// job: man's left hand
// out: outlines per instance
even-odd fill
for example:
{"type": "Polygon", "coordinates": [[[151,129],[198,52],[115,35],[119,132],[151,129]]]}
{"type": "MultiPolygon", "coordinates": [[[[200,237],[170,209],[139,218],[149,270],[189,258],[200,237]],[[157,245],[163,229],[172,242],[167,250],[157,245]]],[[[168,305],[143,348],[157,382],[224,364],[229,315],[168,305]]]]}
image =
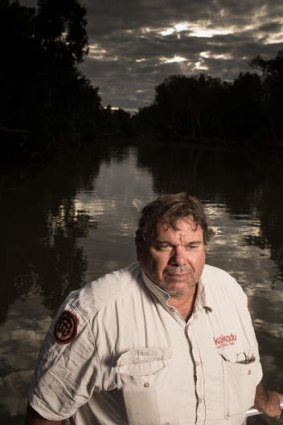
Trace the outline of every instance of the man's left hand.
{"type": "Polygon", "coordinates": [[[260,411],[268,416],[280,419],[281,415],[281,410],[280,403],[283,402],[283,394],[270,390],[265,390],[261,382],[257,387],[255,401],[255,407],[260,411]]]}

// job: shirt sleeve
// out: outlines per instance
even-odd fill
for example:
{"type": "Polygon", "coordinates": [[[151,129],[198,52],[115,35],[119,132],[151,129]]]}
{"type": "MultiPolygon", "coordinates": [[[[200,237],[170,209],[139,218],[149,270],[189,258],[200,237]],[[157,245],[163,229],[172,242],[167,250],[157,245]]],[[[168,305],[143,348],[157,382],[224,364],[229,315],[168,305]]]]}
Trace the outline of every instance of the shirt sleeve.
{"type": "Polygon", "coordinates": [[[29,401],[31,405],[40,415],[48,420],[60,420],[65,419],[73,415],[79,407],[87,402],[98,384],[99,378],[99,358],[93,331],[87,319],[71,305],[67,304],[61,308],[51,325],[39,354],[32,385],[29,396],[29,401]]]}

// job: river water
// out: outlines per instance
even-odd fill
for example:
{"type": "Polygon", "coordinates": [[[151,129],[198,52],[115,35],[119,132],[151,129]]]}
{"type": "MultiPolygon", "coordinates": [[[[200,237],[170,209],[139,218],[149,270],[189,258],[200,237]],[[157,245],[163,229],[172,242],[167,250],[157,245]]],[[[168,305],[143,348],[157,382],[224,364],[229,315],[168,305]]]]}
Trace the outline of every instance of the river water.
{"type": "MultiPolygon", "coordinates": [[[[39,160],[32,164],[1,164],[0,179],[0,195],[1,203],[0,218],[2,250],[0,261],[0,419],[1,423],[19,425],[23,423],[27,393],[37,352],[53,315],[68,292],[107,272],[125,266],[136,259],[133,239],[140,208],[159,194],[166,192],[189,191],[203,200],[210,224],[216,233],[207,248],[207,263],[224,268],[236,278],[249,297],[250,308],[258,338],[267,385],[283,392],[283,313],[282,309],[283,285],[283,156],[268,153],[216,151],[173,144],[159,145],[148,143],[138,146],[114,146],[107,140],[76,155],[70,155],[47,161],[39,160]]],[[[262,417],[256,423],[272,423],[262,417]]]]}

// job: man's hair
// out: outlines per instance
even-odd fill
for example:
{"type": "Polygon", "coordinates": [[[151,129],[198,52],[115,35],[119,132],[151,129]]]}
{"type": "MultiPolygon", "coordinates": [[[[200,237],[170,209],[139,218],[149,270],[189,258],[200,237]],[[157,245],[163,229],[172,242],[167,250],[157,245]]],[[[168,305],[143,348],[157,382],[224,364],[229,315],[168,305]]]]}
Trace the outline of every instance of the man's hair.
{"type": "Polygon", "coordinates": [[[174,194],[166,194],[161,196],[147,205],[142,210],[138,224],[138,228],[136,232],[136,243],[138,247],[145,244],[147,239],[148,240],[155,237],[157,223],[165,224],[172,228],[176,229],[177,224],[177,220],[191,217],[196,225],[196,227],[200,226],[203,231],[204,241],[205,245],[208,242],[213,233],[208,227],[206,216],[201,202],[195,197],[190,195],[185,192],[174,194]]]}

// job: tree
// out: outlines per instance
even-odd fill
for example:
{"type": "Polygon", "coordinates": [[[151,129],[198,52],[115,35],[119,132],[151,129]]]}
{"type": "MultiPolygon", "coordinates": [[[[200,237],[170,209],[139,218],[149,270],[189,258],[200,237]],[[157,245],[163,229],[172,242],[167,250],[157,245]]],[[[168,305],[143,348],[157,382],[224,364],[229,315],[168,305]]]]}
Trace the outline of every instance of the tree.
{"type": "Polygon", "coordinates": [[[86,29],[87,22],[86,17],[86,9],[76,0],[38,0],[38,13],[36,19],[36,31],[37,35],[41,41],[43,47],[56,53],[59,55],[68,53],[76,62],[81,62],[84,55],[86,55],[88,51],[88,39],[86,29]]]}
{"type": "Polygon", "coordinates": [[[251,61],[250,66],[261,71],[264,77],[268,75],[283,75],[283,49],[277,53],[277,54],[275,58],[271,59],[265,59],[260,55],[257,56],[251,61]]]}
{"type": "Polygon", "coordinates": [[[213,135],[217,131],[215,126],[218,119],[214,114],[214,109],[220,110],[218,103],[222,98],[221,94],[225,92],[220,80],[202,74],[198,76],[187,77],[183,76],[172,76],[166,79],[163,83],[156,87],[155,103],[160,107],[161,120],[163,124],[163,133],[173,136],[200,138],[213,135]]]}
{"type": "Polygon", "coordinates": [[[260,133],[265,123],[263,111],[262,100],[263,94],[261,80],[258,74],[244,73],[240,73],[231,85],[229,100],[229,106],[230,118],[229,116],[230,130],[232,135],[237,138],[250,138],[255,136],[260,133]]]}
{"type": "Polygon", "coordinates": [[[86,11],[77,0],[39,0],[37,9],[21,6],[16,2],[11,3],[6,0],[0,0],[0,50],[4,60],[0,70],[0,126],[11,129],[22,129],[29,130],[36,139],[36,150],[45,149],[47,145],[54,148],[59,140],[67,146],[72,140],[84,137],[88,138],[93,137],[98,133],[101,110],[101,100],[98,94],[98,89],[93,87],[87,79],[78,71],[77,66],[87,52],[86,11]]]}
{"type": "Polygon", "coordinates": [[[277,53],[276,58],[270,59],[264,59],[260,56],[258,56],[251,61],[251,66],[261,71],[263,76],[264,105],[270,129],[271,134],[278,143],[283,140],[283,113],[282,109],[283,97],[283,49],[277,53]]]}
{"type": "Polygon", "coordinates": [[[35,9],[22,6],[15,2],[10,4],[8,0],[0,0],[0,50],[1,54],[0,81],[0,126],[13,127],[20,127],[20,110],[23,99],[21,93],[26,78],[31,72],[37,56],[37,49],[38,43],[34,36],[33,27],[33,20],[35,16],[35,9]]]}
{"type": "Polygon", "coordinates": [[[131,118],[134,134],[137,136],[151,136],[155,137],[160,136],[161,121],[160,114],[160,109],[156,102],[152,104],[152,105],[140,108],[138,112],[132,116],[132,120],[131,118]]]}

